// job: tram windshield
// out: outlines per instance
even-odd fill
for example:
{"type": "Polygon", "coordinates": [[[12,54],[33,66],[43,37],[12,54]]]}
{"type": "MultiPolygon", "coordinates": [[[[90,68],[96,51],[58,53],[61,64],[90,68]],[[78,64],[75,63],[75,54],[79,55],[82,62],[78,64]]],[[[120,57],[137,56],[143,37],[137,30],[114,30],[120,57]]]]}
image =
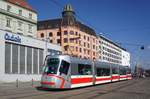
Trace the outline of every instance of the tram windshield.
{"type": "Polygon", "coordinates": [[[44,69],[44,73],[51,74],[56,74],[57,72],[60,60],[57,58],[49,58],[48,60],[47,58],[47,62],[46,65],[44,69]]]}

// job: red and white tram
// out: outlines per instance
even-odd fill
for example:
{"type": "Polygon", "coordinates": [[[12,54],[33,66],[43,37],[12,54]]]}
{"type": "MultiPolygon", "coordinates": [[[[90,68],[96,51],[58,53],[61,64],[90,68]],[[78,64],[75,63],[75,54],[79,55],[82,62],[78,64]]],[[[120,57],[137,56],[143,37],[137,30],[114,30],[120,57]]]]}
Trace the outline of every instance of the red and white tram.
{"type": "Polygon", "coordinates": [[[82,59],[75,57],[74,57],[67,55],[57,55],[55,56],[47,56],[45,60],[44,65],[43,72],[41,80],[41,86],[45,88],[61,88],[59,89],[68,88],[73,88],[87,86],[104,83],[114,82],[117,81],[131,79],[130,72],[126,72],[129,71],[129,68],[113,64],[96,61],[93,62],[93,61],[86,59],[82,59]]]}

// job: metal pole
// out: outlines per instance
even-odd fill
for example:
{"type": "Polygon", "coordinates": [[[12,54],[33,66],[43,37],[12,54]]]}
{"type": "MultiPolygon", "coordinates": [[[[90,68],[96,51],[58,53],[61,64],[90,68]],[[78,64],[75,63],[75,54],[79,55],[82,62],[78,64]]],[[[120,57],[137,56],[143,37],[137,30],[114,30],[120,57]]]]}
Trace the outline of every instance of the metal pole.
{"type": "Polygon", "coordinates": [[[17,89],[19,86],[19,81],[17,77],[16,84],[17,89]]]}

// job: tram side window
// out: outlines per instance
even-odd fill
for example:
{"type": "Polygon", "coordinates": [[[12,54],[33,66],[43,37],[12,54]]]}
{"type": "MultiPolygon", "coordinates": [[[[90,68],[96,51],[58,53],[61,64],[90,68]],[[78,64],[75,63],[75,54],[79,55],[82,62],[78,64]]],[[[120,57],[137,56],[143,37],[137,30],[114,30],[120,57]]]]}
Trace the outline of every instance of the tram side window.
{"type": "Polygon", "coordinates": [[[96,69],[97,75],[98,76],[109,76],[110,74],[110,69],[104,68],[98,68],[96,69]]]}
{"type": "Polygon", "coordinates": [[[73,63],[71,65],[71,75],[79,75],[78,72],[78,66],[77,65],[79,64],[73,63]]]}
{"type": "Polygon", "coordinates": [[[92,70],[91,65],[82,64],[78,64],[78,71],[79,75],[91,75],[92,74],[92,70]]]}
{"type": "Polygon", "coordinates": [[[126,70],[124,69],[120,69],[120,75],[126,75],[126,70]]]}
{"type": "Polygon", "coordinates": [[[69,70],[70,63],[66,62],[67,61],[62,60],[60,67],[60,71],[59,69],[60,73],[63,73],[67,75],[68,74],[68,70],[69,70]]]}
{"type": "Polygon", "coordinates": [[[117,68],[113,68],[112,70],[112,74],[118,74],[118,69],[117,68]]]}

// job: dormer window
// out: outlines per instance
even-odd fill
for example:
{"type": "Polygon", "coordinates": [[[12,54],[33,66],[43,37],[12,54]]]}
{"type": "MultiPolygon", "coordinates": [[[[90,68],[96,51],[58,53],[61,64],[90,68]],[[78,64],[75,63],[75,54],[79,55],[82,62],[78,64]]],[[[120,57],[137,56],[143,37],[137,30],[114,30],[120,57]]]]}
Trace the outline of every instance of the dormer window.
{"type": "Polygon", "coordinates": [[[7,5],[7,11],[10,12],[11,10],[11,6],[9,5],[7,5]]]}
{"type": "Polygon", "coordinates": [[[19,10],[19,15],[22,16],[22,10],[19,10]]]}
{"type": "Polygon", "coordinates": [[[29,19],[32,19],[32,15],[33,14],[29,13],[29,19]]]}

